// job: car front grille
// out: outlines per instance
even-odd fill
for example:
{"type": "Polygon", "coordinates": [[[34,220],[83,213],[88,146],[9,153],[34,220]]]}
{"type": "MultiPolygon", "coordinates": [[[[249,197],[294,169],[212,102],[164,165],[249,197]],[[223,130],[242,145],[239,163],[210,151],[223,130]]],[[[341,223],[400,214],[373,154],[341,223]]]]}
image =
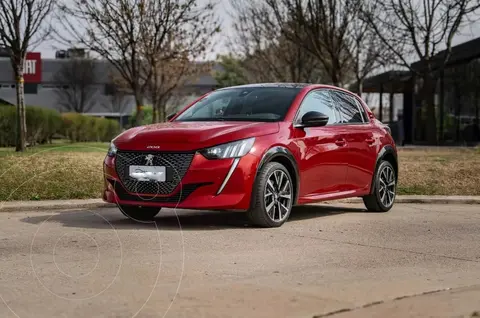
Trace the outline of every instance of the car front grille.
{"type": "Polygon", "coordinates": [[[108,182],[114,187],[115,191],[121,201],[122,200],[133,201],[154,203],[176,203],[178,204],[182,202],[197,189],[201,187],[206,185],[210,185],[212,183],[207,183],[189,184],[183,185],[181,189],[174,194],[170,196],[166,197],[155,196],[151,197],[143,197],[140,195],[127,193],[123,187],[119,183],[112,179],[108,179],[108,182]]]}
{"type": "Polygon", "coordinates": [[[124,187],[131,193],[167,195],[172,193],[182,180],[190,165],[194,157],[194,153],[172,153],[150,152],[134,152],[118,151],[116,155],[115,164],[116,171],[124,187]],[[129,165],[147,165],[147,155],[153,155],[152,166],[166,166],[166,182],[148,181],[138,181],[129,177],[129,165]]]}

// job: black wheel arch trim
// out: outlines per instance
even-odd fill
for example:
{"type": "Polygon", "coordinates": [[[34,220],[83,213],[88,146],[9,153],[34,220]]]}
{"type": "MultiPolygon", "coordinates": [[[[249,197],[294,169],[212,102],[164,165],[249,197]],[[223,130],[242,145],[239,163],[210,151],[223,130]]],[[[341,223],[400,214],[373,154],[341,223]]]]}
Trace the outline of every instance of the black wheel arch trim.
{"type": "Polygon", "coordinates": [[[394,157],[395,163],[394,169],[396,174],[396,182],[398,182],[398,161],[397,154],[393,146],[391,145],[385,145],[379,152],[377,155],[375,166],[374,175],[373,173],[370,190],[370,194],[373,194],[374,189],[374,185],[376,174],[377,169],[383,159],[386,156],[390,154],[394,157]]]}
{"type": "MultiPolygon", "coordinates": [[[[295,175],[295,183],[295,188],[294,199],[292,203],[292,206],[296,204],[298,197],[300,181],[300,177],[297,163],[293,154],[286,147],[280,146],[274,146],[265,152],[261,159],[259,163],[256,171],[254,184],[255,186],[258,179],[258,176],[262,168],[268,163],[272,161],[276,158],[281,157],[287,159],[293,168],[295,175]]],[[[252,197],[251,202],[255,202],[255,191],[252,191],[252,197]]]]}

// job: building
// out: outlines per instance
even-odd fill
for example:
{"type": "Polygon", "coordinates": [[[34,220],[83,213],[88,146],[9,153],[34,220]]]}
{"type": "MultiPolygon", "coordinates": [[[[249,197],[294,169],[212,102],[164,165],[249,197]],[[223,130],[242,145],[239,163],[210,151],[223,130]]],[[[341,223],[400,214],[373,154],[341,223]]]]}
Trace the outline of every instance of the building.
{"type": "MultiPolygon", "coordinates": [[[[86,53],[81,50],[76,49],[64,51],[57,51],[55,59],[42,59],[40,53],[28,53],[25,69],[25,99],[27,105],[36,106],[57,110],[61,112],[77,112],[102,117],[118,119],[124,126],[135,109],[135,101],[132,95],[115,92],[111,76],[113,68],[106,60],[88,60],[83,63],[81,58],[73,60],[72,57],[85,57],[86,53]],[[91,69],[90,76],[84,69],[91,69]]],[[[0,104],[8,103],[16,105],[16,82],[7,52],[0,53],[0,104]]],[[[176,99],[176,104],[169,106],[175,109],[186,105],[190,101],[216,88],[216,82],[211,74],[204,74],[191,84],[184,88],[185,94],[182,99],[176,99]]]]}
{"type": "MultiPolygon", "coordinates": [[[[442,72],[441,63],[445,51],[439,52],[433,59],[433,71],[438,79],[434,98],[437,127],[437,133],[439,144],[466,145],[474,145],[480,143],[480,127],[479,123],[480,103],[480,38],[472,40],[452,47],[451,56],[442,72]]],[[[429,120],[422,111],[420,92],[422,81],[409,71],[390,71],[367,78],[364,83],[364,92],[378,94],[379,98],[375,106],[379,120],[388,122],[395,132],[403,131],[403,141],[407,144],[427,144],[424,126],[425,120],[429,120]],[[396,120],[400,113],[402,121],[396,120]],[[388,103],[388,111],[384,109],[388,103]],[[388,117],[383,116],[387,113],[388,117]]],[[[422,68],[421,62],[416,62],[411,65],[412,70],[422,68]]]]}

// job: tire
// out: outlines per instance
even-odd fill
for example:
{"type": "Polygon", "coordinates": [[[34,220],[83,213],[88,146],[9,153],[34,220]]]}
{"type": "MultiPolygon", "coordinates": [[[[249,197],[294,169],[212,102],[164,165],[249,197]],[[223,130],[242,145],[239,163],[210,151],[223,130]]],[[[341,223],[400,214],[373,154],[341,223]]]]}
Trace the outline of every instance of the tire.
{"type": "Polygon", "coordinates": [[[161,208],[148,207],[136,206],[126,205],[122,205],[119,207],[122,213],[129,218],[134,220],[137,221],[152,221],[159,212],[160,212],[161,208]]]}
{"type": "Polygon", "coordinates": [[[269,228],[274,227],[279,227],[287,221],[290,215],[294,198],[294,186],[289,172],[282,164],[275,162],[270,162],[265,165],[259,173],[252,192],[252,203],[250,208],[247,212],[247,216],[251,223],[256,226],[269,228]],[[277,185],[280,181],[280,186],[277,185]]]}
{"type": "Polygon", "coordinates": [[[373,187],[372,194],[363,197],[364,203],[368,211],[373,212],[386,212],[390,210],[393,206],[395,199],[396,195],[397,181],[395,170],[390,162],[382,160],[375,172],[375,177],[372,186],[373,187]],[[388,179],[388,192],[385,191],[384,185],[388,179]],[[389,195],[388,198],[383,195],[389,195]]]}

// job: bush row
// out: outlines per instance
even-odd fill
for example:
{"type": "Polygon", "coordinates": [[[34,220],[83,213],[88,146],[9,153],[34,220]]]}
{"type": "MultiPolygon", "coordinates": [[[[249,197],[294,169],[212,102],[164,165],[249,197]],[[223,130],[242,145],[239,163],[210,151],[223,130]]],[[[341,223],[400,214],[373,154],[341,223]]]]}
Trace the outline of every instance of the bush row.
{"type": "MultiPolygon", "coordinates": [[[[59,135],[69,139],[73,142],[94,141],[109,141],[120,132],[120,126],[117,121],[89,116],[76,113],[70,113],[60,114],[58,111],[44,108],[27,106],[26,111],[27,135],[27,143],[33,145],[50,141],[54,135],[59,135]]],[[[16,108],[13,106],[0,106],[0,147],[15,146],[16,121],[16,108]]]]}

